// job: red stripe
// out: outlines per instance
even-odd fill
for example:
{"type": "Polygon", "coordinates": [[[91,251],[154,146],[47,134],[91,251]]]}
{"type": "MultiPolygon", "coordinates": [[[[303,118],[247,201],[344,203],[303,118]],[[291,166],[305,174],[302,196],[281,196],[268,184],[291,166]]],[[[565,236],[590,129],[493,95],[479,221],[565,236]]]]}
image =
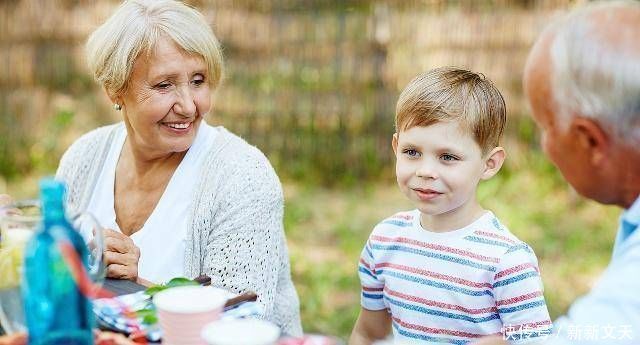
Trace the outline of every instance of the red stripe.
{"type": "Polygon", "coordinates": [[[370,272],[371,270],[371,268],[368,263],[366,263],[361,257],[359,261],[363,266],[365,266],[370,272]]]}
{"type": "Polygon", "coordinates": [[[507,299],[496,301],[496,305],[499,306],[505,305],[522,302],[523,301],[537,297],[542,296],[543,293],[540,291],[537,291],[523,295],[507,299]]]}
{"type": "Polygon", "coordinates": [[[404,321],[396,317],[392,317],[394,321],[403,327],[409,329],[418,330],[426,333],[435,334],[443,334],[461,337],[470,338],[477,338],[486,336],[491,335],[500,335],[500,333],[490,334],[478,334],[461,331],[430,327],[419,325],[412,324],[404,321]]]}
{"type": "Polygon", "coordinates": [[[399,213],[392,216],[391,218],[397,218],[407,220],[412,220],[413,218],[413,216],[412,215],[399,213]]]}
{"type": "Polygon", "coordinates": [[[473,309],[463,307],[458,305],[446,303],[430,300],[415,296],[409,295],[389,289],[385,287],[385,292],[392,296],[398,297],[411,302],[419,303],[424,305],[437,307],[445,309],[460,311],[469,314],[481,314],[488,313],[497,312],[497,308],[494,306],[485,308],[473,309]]]}
{"type": "Polygon", "coordinates": [[[364,291],[379,292],[383,291],[384,288],[380,287],[382,288],[372,288],[363,286],[362,288],[364,291]]]}
{"type": "Polygon", "coordinates": [[[510,268],[497,273],[494,277],[494,281],[502,277],[513,274],[514,273],[522,271],[528,268],[532,268],[537,272],[539,271],[538,270],[537,266],[531,263],[525,263],[510,268]]]}
{"type": "Polygon", "coordinates": [[[475,282],[460,278],[435,272],[402,265],[395,264],[386,262],[376,264],[375,270],[382,268],[391,268],[428,277],[447,281],[476,288],[487,288],[491,289],[493,287],[492,284],[485,282],[475,282]]]}
{"type": "Polygon", "coordinates": [[[469,251],[463,250],[456,248],[423,242],[403,237],[393,238],[386,237],[374,235],[370,239],[383,242],[411,244],[425,248],[451,253],[472,258],[482,261],[496,263],[500,262],[498,258],[484,256],[469,251]]]}
{"type": "Polygon", "coordinates": [[[508,242],[512,244],[516,244],[517,242],[510,238],[505,236],[499,235],[491,232],[481,231],[479,230],[474,232],[475,234],[489,237],[502,240],[508,242]]]}

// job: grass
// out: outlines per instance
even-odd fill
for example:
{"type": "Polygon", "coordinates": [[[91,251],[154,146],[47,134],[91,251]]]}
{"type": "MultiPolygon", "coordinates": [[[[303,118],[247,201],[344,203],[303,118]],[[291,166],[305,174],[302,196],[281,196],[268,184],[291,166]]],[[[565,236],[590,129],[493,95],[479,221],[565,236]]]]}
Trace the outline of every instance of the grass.
{"type": "MultiPolygon", "coordinates": [[[[301,313],[305,332],[335,335],[347,340],[359,311],[359,283],[357,275],[357,263],[362,247],[374,225],[384,218],[398,211],[413,208],[396,187],[393,180],[375,184],[364,182],[362,187],[328,189],[294,183],[285,183],[285,227],[289,243],[293,276],[301,301],[301,313]]],[[[614,207],[606,207],[583,199],[575,194],[539,152],[527,152],[521,160],[515,159],[497,177],[482,184],[477,195],[484,207],[492,210],[511,231],[533,247],[538,257],[545,288],[545,294],[552,319],[564,314],[574,299],[588,291],[609,261],[620,211],[614,207]]]]}

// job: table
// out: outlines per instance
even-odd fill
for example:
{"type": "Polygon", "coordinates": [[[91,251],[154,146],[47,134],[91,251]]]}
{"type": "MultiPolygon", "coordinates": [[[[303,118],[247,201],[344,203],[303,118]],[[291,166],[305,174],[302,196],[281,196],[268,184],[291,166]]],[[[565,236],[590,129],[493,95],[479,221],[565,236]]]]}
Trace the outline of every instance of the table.
{"type": "Polygon", "coordinates": [[[118,296],[132,293],[144,290],[150,285],[143,285],[138,282],[134,282],[130,280],[124,280],[118,279],[106,278],[103,287],[118,296]]]}

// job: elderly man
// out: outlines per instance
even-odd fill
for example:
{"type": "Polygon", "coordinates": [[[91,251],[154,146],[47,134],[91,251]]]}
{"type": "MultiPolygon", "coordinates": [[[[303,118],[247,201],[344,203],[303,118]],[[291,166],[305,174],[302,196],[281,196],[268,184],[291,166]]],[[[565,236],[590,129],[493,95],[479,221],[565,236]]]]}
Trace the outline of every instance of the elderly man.
{"type": "MultiPolygon", "coordinates": [[[[640,344],[640,169],[640,1],[613,1],[593,4],[572,13],[561,22],[548,28],[539,38],[531,52],[525,68],[524,87],[536,122],[541,129],[543,149],[568,181],[581,195],[604,204],[613,204],[624,208],[611,261],[604,274],[590,292],[572,305],[567,315],[560,318],[554,323],[555,333],[547,338],[545,344],[640,344]]],[[[497,339],[485,339],[481,344],[500,343],[497,339]]]]}

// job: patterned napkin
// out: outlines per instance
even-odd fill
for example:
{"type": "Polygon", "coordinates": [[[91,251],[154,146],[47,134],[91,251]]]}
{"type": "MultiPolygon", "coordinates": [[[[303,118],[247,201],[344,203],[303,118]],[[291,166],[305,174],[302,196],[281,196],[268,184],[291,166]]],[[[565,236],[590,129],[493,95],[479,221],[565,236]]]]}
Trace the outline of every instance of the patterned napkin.
{"type": "MultiPolygon", "coordinates": [[[[127,334],[136,333],[143,333],[149,341],[158,342],[161,338],[161,331],[157,323],[149,324],[143,322],[143,318],[134,312],[142,310],[156,312],[150,296],[143,291],[111,298],[102,298],[93,300],[93,310],[99,325],[103,328],[127,334]]],[[[244,302],[229,308],[225,308],[222,319],[234,319],[248,317],[258,317],[264,313],[264,308],[259,302],[244,302]]],[[[229,292],[228,299],[237,296],[229,292]]]]}

